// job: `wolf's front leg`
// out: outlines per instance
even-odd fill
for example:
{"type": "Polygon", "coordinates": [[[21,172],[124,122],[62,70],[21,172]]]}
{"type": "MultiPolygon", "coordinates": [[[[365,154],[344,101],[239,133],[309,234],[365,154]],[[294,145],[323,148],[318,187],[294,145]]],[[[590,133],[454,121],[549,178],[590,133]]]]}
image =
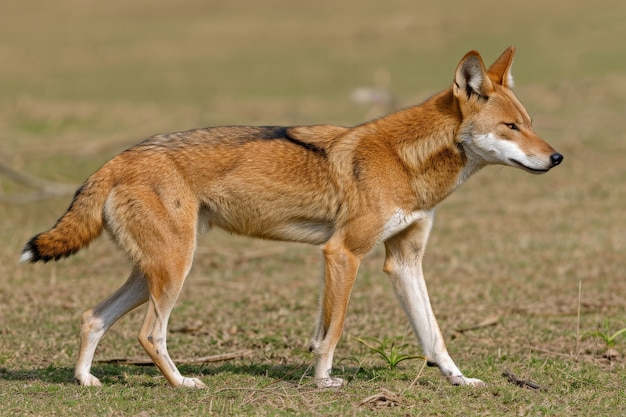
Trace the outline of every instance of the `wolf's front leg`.
{"type": "Polygon", "coordinates": [[[389,239],[385,242],[386,252],[386,258],[384,270],[390,277],[395,292],[410,321],[413,328],[423,348],[428,363],[439,367],[442,374],[454,385],[483,385],[482,380],[465,377],[448,354],[446,346],[431,306],[421,264],[424,251],[432,224],[433,216],[417,222],[408,229],[389,239]]]}

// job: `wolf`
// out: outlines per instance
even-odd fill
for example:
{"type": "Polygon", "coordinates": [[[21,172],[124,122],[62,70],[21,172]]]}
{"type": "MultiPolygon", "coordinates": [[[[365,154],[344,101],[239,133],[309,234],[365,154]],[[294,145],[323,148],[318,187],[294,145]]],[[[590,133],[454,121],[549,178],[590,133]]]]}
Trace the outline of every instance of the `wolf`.
{"type": "Polygon", "coordinates": [[[198,231],[215,227],[254,238],[308,243],[321,246],[325,265],[319,315],[310,346],[316,360],[314,377],[319,387],[339,387],[345,381],[331,375],[334,351],[341,335],[349,299],[361,260],[376,244],[383,243],[387,252],[383,267],[431,366],[436,366],[453,385],[482,385],[481,380],[464,376],[450,356],[431,307],[422,269],[422,260],[433,221],[435,207],[477,171],[490,164],[508,165],[539,175],[562,163],[564,157],[534,132],[529,115],[514,93],[511,70],[515,49],[510,47],[487,69],[478,51],[467,52],[456,68],[452,85],[423,103],[353,127],[326,125],[298,126],[230,126],[205,128],[153,136],[112,158],[81,185],[66,212],[50,230],[37,234],[27,243],[19,260],[26,262],[59,260],[86,246],[106,230],[134,263],[128,279],[115,293],[82,315],[79,354],[74,377],[85,387],[102,384],[90,371],[98,341],[119,318],[145,302],[149,305],[137,339],[172,387],[207,387],[200,379],[182,376],[167,351],[167,322],[193,261],[198,231]]]}

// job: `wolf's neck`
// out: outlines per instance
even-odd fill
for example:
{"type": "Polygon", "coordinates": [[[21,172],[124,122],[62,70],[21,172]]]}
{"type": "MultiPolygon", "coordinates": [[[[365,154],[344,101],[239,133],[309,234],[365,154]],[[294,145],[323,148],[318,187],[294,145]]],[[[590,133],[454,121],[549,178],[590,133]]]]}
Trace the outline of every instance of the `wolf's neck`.
{"type": "Polygon", "coordinates": [[[387,137],[392,137],[397,155],[410,177],[418,205],[422,209],[431,209],[482,167],[474,163],[474,158],[469,158],[457,137],[462,118],[451,89],[434,96],[423,103],[378,120],[376,124],[377,129],[383,131],[387,137]]]}

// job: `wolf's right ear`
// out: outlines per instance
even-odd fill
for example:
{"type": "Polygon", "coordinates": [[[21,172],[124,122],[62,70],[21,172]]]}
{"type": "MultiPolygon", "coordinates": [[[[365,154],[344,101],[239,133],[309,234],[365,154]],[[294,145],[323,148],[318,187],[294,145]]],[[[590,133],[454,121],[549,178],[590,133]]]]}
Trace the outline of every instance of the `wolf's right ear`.
{"type": "Polygon", "coordinates": [[[455,96],[460,99],[469,100],[471,96],[475,94],[480,98],[487,98],[493,90],[493,85],[491,80],[487,74],[482,58],[477,51],[469,51],[463,58],[458,65],[456,71],[453,89],[455,96]]]}
{"type": "Polygon", "coordinates": [[[488,69],[488,74],[492,81],[505,87],[512,88],[514,84],[513,77],[511,73],[511,68],[513,61],[513,57],[515,53],[515,47],[510,45],[502,54],[488,69]]]}

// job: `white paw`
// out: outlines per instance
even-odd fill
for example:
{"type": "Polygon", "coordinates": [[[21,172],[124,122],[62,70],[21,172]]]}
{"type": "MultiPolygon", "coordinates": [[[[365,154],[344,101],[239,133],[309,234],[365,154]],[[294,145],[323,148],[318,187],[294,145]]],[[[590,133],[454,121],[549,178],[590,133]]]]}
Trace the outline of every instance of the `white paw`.
{"type": "Polygon", "coordinates": [[[338,388],[342,387],[346,382],[344,379],[336,377],[330,377],[326,378],[318,378],[315,380],[317,387],[321,389],[338,388]]]}
{"type": "Polygon", "coordinates": [[[77,375],[75,376],[79,383],[83,386],[102,386],[102,384],[97,377],[96,377],[91,374],[87,374],[82,376],[77,375]]]}
{"type": "Polygon", "coordinates": [[[196,378],[191,378],[183,377],[179,387],[198,388],[209,388],[202,381],[196,378]]]}
{"type": "Polygon", "coordinates": [[[458,375],[456,376],[447,376],[448,380],[452,385],[459,386],[463,385],[463,386],[467,385],[468,386],[484,386],[486,385],[482,380],[474,378],[468,378],[462,375],[458,375]]]}

